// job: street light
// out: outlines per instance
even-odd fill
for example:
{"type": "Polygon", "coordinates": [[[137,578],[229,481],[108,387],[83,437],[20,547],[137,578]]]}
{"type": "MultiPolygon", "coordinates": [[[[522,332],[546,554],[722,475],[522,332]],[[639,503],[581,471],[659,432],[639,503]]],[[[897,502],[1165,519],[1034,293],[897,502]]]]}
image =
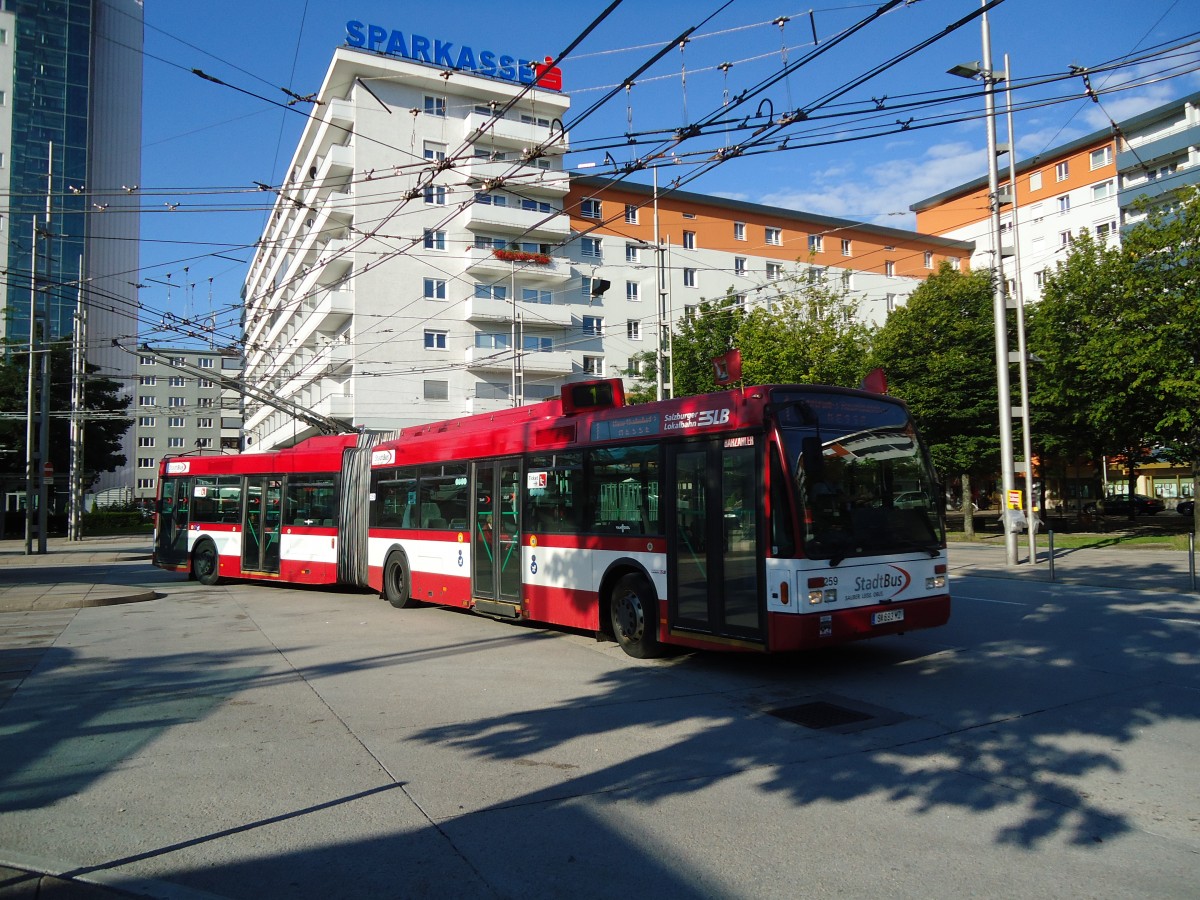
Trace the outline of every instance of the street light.
{"type": "Polygon", "coordinates": [[[992,67],[990,33],[987,16],[985,12],[982,16],[983,61],[953,66],[947,74],[982,80],[985,87],[985,110],[988,163],[988,187],[993,249],[993,307],[1002,487],[1002,524],[1004,531],[1007,565],[1017,564],[1017,536],[1008,513],[1008,499],[1015,488],[1011,394],[1010,389],[1006,302],[1006,294],[1003,276],[995,110],[995,85],[1004,75],[997,76],[992,67]]]}

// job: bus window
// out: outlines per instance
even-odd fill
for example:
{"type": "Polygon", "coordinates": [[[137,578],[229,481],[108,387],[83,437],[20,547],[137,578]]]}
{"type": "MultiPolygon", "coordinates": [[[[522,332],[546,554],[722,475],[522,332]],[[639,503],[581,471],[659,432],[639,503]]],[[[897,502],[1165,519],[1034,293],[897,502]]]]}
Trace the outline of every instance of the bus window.
{"type": "Polygon", "coordinates": [[[579,450],[559,453],[529,456],[526,469],[525,518],[527,531],[550,533],[573,533],[580,530],[583,501],[585,496],[582,484],[583,474],[583,454],[579,450]]]}
{"type": "Polygon", "coordinates": [[[241,476],[196,476],[192,488],[192,521],[216,523],[241,524],[241,476]]]}
{"type": "Polygon", "coordinates": [[[338,492],[336,476],[331,474],[293,474],[288,477],[284,522],[292,525],[315,526],[331,526],[336,524],[338,504],[338,492]]]}
{"type": "Polygon", "coordinates": [[[402,469],[377,471],[372,475],[374,501],[371,505],[371,524],[387,528],[412,527],[409,523],[416,501],[416,468],[403,468],[402,469]]]}
{"type": "Polygon", "coordinates": [[[589,451],[588,456],[590,480],[589,485],[588,530],[624,534],[662,534],[659,501],[660,455],[656,445],[640,445],[631,447],[608,448],[589,451]]]}
{"type": "Polygon", "coordinates": [[[422,528],[463,530],[467,525],[468,489],[467,464],[424,466],[421,470],[418,491],[419,505],[417,509],[418,521],[412,524],[422,528]]]}

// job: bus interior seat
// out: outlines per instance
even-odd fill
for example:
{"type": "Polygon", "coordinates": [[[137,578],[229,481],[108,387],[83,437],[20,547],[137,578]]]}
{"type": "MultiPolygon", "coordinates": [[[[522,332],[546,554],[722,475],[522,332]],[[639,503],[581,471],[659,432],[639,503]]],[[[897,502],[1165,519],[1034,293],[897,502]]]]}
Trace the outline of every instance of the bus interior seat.
{"type": "Polygon", "coordinates": [[[441,517],[430,517],[425,526],[432,529],[446,529],[447,523],[445,519],[441,517]]]}

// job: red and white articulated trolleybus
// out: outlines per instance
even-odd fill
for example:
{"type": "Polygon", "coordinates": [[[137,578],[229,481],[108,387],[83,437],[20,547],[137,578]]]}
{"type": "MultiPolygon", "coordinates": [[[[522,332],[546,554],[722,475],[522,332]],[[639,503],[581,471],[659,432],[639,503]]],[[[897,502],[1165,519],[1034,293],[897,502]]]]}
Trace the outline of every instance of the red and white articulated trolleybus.
{"type": "MultiPolygon", "coordinates": [[[[250,566],[238,558],[210,575],[338,582],[370,586],[399,608],[420,601],[463,608],[499,618],[523,619],[609,634],[633,657],[654,656],[668,646],[749,651],[799,650],[942,625],[950,613],[941,490],[906,407],[894,398],[854,390],[804,385],[755,387],[626,407],[620,379],[568,384],[559,397],[543,403],[405,429],[394,440],[358,447],[353,436],[312,440],[276,455],[300,460],[314,441],[344,440],[342,471],[279,467],[282,504],[281,563],[268,576],[262,555],[250,566]],[[299,520],[288,485],[303,474],[319,474],[339,488],[332,528],[323,528],[322,565],[295,557],[286,523],[299,520]]],[[[162,488],[158,558],[164,559],[167,510],[174,498],[213,486],[191,473],[171,474],[168,462],[163,482],[191,476],[191,484],[162,488]]],[[[197,550],[211,527],[185,515],[189,540],[176,551],[175,562],[209,581],[197,550]]],[[[272,483],[262,464],[243,462],[241,470],[265,492],[272,483]]]]}
{"type": "Polygon", "coordinates": [[[665,645],[760,651],[796,650],[940,625],[949,619],[944,526],[935,474],[905,406],[894,398],[858,391],[816,386],[764,386],[625,407],[619,379],[567,385],[560,398],[530,406],[408,429],[372,451],[368,583],[398,607],[417,601],[466,607],[488,615],[544,622],[609,633],[634,657],[653,656],[665,645]]]}
{"type": "Polygon", "coordinates": [[[263,579],[295,583],[326,584],[337,583],[341,500],[346,455],[352,455],[360,440],[359,434],[315,437],[284,451],[231,455],[186,455],[164,459],[160,465],[154,563],[165,569],[190,572],[200,583],[212,585],[222,578],[263,579]]]}

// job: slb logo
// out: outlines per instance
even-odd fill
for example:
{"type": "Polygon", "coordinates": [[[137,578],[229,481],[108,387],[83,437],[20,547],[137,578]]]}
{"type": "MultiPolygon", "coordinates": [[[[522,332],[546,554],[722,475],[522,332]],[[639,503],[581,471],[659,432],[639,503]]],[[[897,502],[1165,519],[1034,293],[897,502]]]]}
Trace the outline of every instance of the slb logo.
{"type": "Polygon", "coordinates": [[[727,408],[716,410],[704,410],[699,412],[697,422],[698,427],[728,424],[730,417],[730,410],[727,408]]]}

